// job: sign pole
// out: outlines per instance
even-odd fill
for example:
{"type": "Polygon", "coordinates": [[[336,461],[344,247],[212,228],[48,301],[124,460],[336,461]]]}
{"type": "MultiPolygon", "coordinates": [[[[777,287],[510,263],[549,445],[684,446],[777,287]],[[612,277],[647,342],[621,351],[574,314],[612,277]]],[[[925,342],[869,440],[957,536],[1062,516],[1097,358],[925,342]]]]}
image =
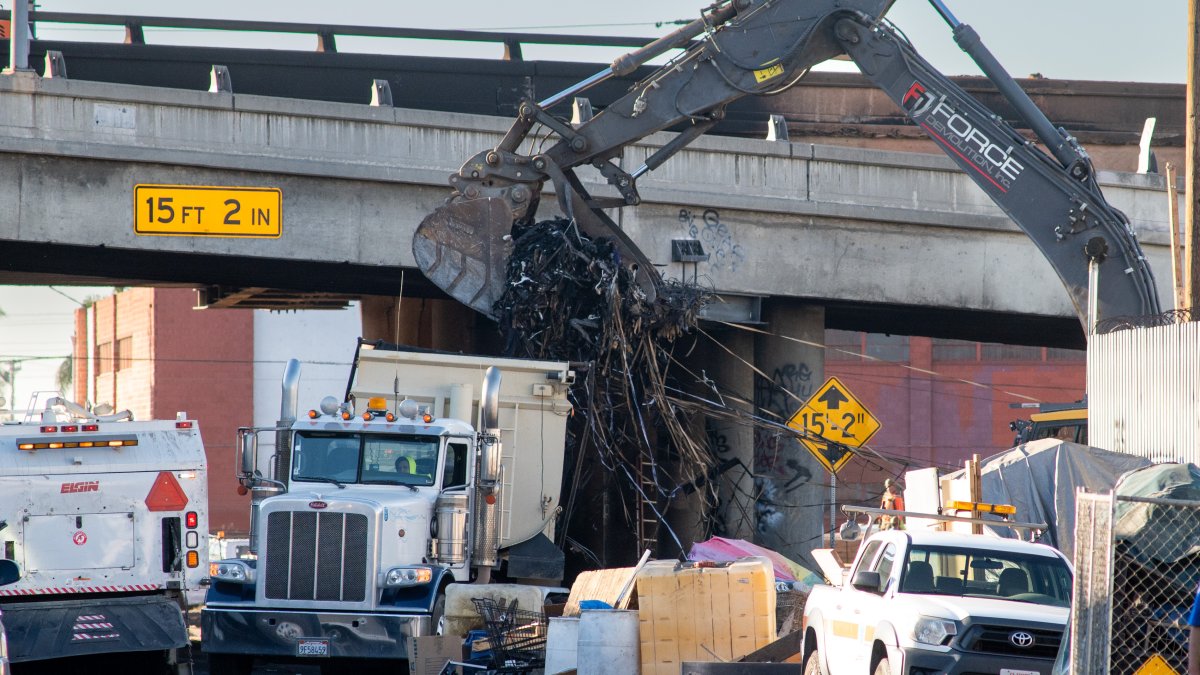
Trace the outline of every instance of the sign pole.
{"type": "Polygon", "coordinates": [[[830,498],[830,527],[829,534],[830,548],[836,548],[835,537],[835,533],[837,529],[836,523],[837,501],[837,473],[831,473],[830,498]]]}

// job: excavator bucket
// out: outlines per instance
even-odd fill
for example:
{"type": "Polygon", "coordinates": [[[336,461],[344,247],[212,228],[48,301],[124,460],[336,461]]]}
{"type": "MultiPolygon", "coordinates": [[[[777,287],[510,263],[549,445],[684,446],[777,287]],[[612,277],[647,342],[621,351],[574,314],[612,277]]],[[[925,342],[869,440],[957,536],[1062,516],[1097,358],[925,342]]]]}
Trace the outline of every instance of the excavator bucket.
{"type": "Polygon", "coordinates": [[[431,281],[459,301],[494,319],[493,306],[505,290],[506,266],[512,247],[510,235],[513,224],[512,213],[504,200],[496,198],[481,198],[468,200],[455,200],[436,209],[421,222],[416,231],[413,242],[413,251],[417,265],[431,281]]]}

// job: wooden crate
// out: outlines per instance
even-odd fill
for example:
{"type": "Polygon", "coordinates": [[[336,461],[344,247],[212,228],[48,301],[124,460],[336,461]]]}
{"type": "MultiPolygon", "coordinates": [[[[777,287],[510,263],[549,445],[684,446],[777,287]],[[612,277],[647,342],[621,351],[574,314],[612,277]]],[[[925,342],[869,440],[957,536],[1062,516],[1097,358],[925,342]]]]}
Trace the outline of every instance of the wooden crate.
{"type": "Polygon", "coordinates": [[[628,582],[634,571],[633,567],[587,571],[579,574],[571,588],[568,600],[560,615],[568,617],[576,617],[580,615],[579,603],[585,600],[597,600],[613,605],[615,610],[629,608],[632,594],[628,593],[617,603],[617,597],[628,582]]]}
{"type": "Polygon", "coordinates": [[[733,661],[776,640],[776,599],[772,564],[765,558],[748,558],[732,563],[692,563],[681,565],[674,561],[649,562],[637,578],[642,675],[678,675],[682,662],[733,661]]]}

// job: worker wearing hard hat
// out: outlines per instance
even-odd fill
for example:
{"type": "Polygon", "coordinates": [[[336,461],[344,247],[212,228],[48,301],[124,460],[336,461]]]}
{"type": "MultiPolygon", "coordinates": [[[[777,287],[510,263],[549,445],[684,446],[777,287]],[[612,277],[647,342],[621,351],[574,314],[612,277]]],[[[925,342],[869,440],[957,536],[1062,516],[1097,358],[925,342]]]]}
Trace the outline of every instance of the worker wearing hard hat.
{"type": "MultiPolygon", "coordinates": [[[[902,489],[891,478],[885,479],[880,508],[893,511],[905,511],[902,489]]],[[[880,530],[895,529],[904,529],[904,521],[903,516],[888,514],[883,514],[878,519],[880,530]]]]}

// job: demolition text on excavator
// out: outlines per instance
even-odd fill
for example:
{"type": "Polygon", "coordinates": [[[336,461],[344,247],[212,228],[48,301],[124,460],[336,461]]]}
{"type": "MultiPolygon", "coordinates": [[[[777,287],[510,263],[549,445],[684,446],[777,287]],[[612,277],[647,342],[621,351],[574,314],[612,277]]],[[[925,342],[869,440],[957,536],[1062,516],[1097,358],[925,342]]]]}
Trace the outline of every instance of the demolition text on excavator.
{"type": "Polygon", "coordinates": [[[928,91],[924,85],[915,81],[904,96],[902,103],[913,119],[931,130],[941,140],[951,146],[988,176],[1001,189],[1009,189],[1024,169],[1023,165],[1010,156],[1011,147],[1005,148],[996,143],[967,118],[958,112],[950,103],[945,95],[938,96],[928,91]]]}

